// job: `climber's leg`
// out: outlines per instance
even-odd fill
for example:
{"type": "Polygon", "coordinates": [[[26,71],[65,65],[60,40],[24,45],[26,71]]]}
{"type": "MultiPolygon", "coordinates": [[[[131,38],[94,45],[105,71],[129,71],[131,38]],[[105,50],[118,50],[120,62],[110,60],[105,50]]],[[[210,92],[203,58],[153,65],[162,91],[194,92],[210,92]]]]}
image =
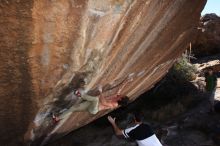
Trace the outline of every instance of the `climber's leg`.
{"type": "Polygon", "coordinates": [[[91,103],[88,101],[84,101],[80,103],[80,104],[72,106],[69,110],[68,112],[72,112],[81,111],[86,111],[89,106],[91,103]]]}
{"type": "Polygon", "coordinates": [[[99,111],[99,98],[96,98],[96,101],[92,102],[91,103],[89,107],[88,108],[88,112],[90,112],[92,114],[97,114],[99,111]]]}
{"type": "Polygon", "coordinates": [[[88,108],[88,112],[90,112],[92,114],[97,114],[99,110],[99,97],[97,96],[93,96],[86,95],[82,96],[82,99],[87,100],[87,101],[91,103],[90,104],[88,108]]]}
{"type": "Polygon", "coordinates": [[[62,119],[66,117],[66,115],[68,115],[74,112],[81,111],[87,111],[91,103],[92,102],[86,101],[83,102],[77,105],[73,105],[70,109],[66,111],[58,117],[61,119],[62,119]]]}
{"type": "Polygon", "coordinates": [[[95,114],[98,113],[99,109],[99,97],[93,96],[85,95],[81,97],[83,100],[87,100],[86,101],[79,103],[81,104],[74,105],[69,109],[65,111],[58,117],[59,119],[59,120],[64,118],[68,116],[73,112],[82,111],[87,111],[91,113],[91,114],[95,114]]]}

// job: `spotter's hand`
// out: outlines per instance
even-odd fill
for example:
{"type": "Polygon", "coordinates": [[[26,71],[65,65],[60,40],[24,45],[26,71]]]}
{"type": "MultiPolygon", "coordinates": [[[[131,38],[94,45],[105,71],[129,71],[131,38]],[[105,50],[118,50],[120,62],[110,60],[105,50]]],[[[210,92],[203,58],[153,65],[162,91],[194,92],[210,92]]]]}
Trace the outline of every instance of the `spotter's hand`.
{"type": "Polygon", "coordinates": [[[115,123],[116,118],[112,118],[111,116],[108,116],[108,121],[111,123],[115,123]]]}

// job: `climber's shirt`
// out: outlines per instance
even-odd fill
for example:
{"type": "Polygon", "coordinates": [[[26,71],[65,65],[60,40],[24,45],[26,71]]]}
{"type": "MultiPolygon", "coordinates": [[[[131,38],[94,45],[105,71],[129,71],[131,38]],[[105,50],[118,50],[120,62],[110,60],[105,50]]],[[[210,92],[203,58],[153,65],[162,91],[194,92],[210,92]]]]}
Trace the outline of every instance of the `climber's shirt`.
{"type": "Polygon", "coordinates": [[[215,90],[217,83],[217,77],[214,75],[207,75],[205,79],[206,83],[206,91],[211,92],[215,90]]]}

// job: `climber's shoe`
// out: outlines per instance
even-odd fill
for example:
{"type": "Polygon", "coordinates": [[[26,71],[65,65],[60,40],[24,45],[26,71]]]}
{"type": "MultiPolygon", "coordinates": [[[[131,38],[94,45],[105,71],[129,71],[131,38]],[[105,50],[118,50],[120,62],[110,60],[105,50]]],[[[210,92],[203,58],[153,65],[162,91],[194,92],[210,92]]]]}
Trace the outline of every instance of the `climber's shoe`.
{"type": "Polygon", "coordinates": [[[75,90],[74,93],[76,96],[81,97],[81,94],[79,90],[75,90]]]}
{"type": "Polygon", "coordinates": [[[54,124],[57,124],[61,119],[53,113],[52,115],[52,119],[54,124]]]}

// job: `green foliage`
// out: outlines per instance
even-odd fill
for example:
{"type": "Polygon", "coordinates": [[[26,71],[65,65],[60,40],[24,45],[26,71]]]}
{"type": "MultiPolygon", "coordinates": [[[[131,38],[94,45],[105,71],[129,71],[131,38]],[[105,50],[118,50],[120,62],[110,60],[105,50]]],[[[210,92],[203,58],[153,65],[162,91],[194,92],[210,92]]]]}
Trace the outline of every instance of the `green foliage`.
{"type": "Polygon", "coordinates": [[[189,62],[186,56],[181,57],[183,58],[178,59],[176,63],[174,65],[170,71],[170,75],[171,77],[181,81],[191,81],[195,79],[196,78],[196,74],[197,70],[195,66],[189,63],[189,62]]]}

